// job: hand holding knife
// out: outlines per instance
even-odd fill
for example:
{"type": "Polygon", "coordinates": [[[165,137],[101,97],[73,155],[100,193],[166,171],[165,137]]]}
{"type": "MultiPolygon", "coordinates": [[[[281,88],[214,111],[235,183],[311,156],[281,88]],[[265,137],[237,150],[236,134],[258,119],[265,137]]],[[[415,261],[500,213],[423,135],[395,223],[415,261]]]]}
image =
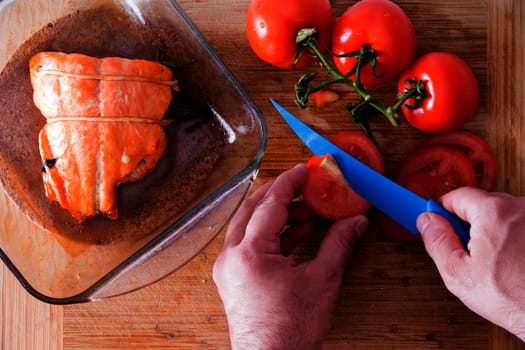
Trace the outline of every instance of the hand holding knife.
{"type": "Polygon", "coordinates": [[[427,200],[403,187],[361,162],[338,147],[316,132],[285,109],[274,100],[269,99],[291,128],[308,148],[316,155],[324,155],[328,153],[334,158],[346,179],[353,189],[374,206],[388,216],[414,234],[419,234],[415,224],[419,215],[425,212],[437,213],[447,219],[452,224],[465,249],[470,239],[470,225],[456,216],[446,211],[443,207],[433,200],[427,200]]]}

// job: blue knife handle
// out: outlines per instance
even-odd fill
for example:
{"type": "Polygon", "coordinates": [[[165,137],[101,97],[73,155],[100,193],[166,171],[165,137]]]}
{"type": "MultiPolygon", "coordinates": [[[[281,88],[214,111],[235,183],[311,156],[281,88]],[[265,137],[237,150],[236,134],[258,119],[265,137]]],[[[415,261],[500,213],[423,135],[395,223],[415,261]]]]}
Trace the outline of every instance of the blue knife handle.
{"type": "Polygon", "coordinates": [[[433,200],[427,200],[427,211],[429,212],[438,214],[448,220],[455,230],[463,245],[465,249],[467,249],[467,245],[470,239],[470,224],[464,221],[458,217],[445,210],[443,207],[433,200]]]}

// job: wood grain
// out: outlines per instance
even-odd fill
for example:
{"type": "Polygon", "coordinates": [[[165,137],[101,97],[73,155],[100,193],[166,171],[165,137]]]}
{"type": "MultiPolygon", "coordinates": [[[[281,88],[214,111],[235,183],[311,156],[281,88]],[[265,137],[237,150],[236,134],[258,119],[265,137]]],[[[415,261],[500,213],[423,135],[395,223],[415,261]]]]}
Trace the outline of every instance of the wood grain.
{"type": "MultiPolygon", "coordinates": [[[[489,1],[488,14],[488,89],[488,131],[489,139],[498,157],[499,175],[498,190],[521,196],[525,195],[525,143],[525,126],[524,122],[525,110],[525,48],[523,44],[525,39],[525,2],[520,0],[512,1],[489,1]]],[[[525,345],[520,341],[501,328],[491,325],[490,334],[490,341],[491,349],[525,349],[525,345]]]]}
{"type": "MultiPolygon", "coordinates": [[[[222,246],[222,234],[189,264],[162,281],[132,293],[105,301],[61,307],[44,304],[29,296],[4,266],[0,267],[1,297],[0,341],[3,349],[229,349],[227,326],[221,303],[211,278],[212,265],[222,246]]],[[[473,314],[445,289],[433,264],[420,244],[392,242],[385,237],[376,221],[377,213],[372,210],[370,230],[359,244],[345,274],[333,327],[322,349],[525,349],[524,344],[508,333],[473,314]]],[[[498,189],[518,195],[525,195],[524,163],[525,117],[524,73],[525,3],[521,0],[434,0],[430,1],[398,0],[413,21],[418,33],[418,54],[433,50],[452,51],[464,57],[473,67],[481,86],[481,103],[477,117],[466,126],[485,137],[498,155],[500,170],[498,189]]],[[[308,158],[309,152],[292,135],[268,104],[270,96],[293,109],[293,85],[299,73],[280,71],[259,61],[250,51],[244,33],[245,12],[250,0],[181,0],[182,5],[265,115],[269,132],[268,147],[255,187],[273,178],[282,171],[308,158]]],[[[377,139],[384,148],[388,171],[392,171],[398,163],[424,136],[405,125],[393,130],[382,120],[373,123],[377,139]]],[[[341,111],[343,102],[328,107],[324,112],[294,110],[306,121],[328,136],[340,131],[355,128],[341,111]]],[[[316,242],[308,242],[296,252],[297,258],[309,258],[316,249],[316,242]]],[[[353,1],[334,0],[334,10],[337,16],[353,1]]]]}
{"type": "Polygon", "coordinates": [[[63,309],[59,306],[46,304],[34,298],[28,293],[24,289],[7,268],[2,264],[0,268],[0,340],[1,350],[16,349],[40,349],[59,350],[63,348],[62,336],[63,332],[63,309]]]}

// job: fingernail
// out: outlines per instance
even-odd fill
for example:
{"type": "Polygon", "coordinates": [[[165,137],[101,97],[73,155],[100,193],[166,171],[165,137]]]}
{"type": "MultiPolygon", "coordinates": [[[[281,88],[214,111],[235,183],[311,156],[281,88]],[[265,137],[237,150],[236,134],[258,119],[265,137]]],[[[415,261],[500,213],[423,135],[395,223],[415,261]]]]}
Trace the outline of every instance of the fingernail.
{"type": "Polygon", "coordinates": [[[422,233],[424,232],[430,223],[430,217],[428,214],[424,213],[423,212],[418,218],[416,222],[416,226],[419,232],[422,233]]]}
{"type": "Polygon", "coordinates": [[[359,236],[361,236],[368,228],[368,220],[365,218],[361,218],[356,224],[354,228],[355,233],[359,236]]]}

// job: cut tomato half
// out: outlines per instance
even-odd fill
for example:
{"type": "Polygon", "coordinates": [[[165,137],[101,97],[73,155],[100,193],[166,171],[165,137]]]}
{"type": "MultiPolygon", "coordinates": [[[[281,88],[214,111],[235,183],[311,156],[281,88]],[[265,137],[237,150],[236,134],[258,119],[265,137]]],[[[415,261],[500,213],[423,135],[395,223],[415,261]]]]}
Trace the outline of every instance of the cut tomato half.
{"type": "Polygon", "coordinates": [[[369,203],[355,192],[352,189],[344,177],[337,164],[330,154],[323,156],[313,156],[307,163],[308,175],[303,191],[303,198],[308,207],[320,216],[331,219],[340,219],[345,217],[349,217],[364,213],[370,207],[369,203]]]}
{"type": "Polygon", "coordinates": [[[401,179],[407,178],[411,174],[419,172],[426,173],[438,179],[450,190],[463,186],[469,186],[476,187],[478,182],[475,170],[469,158],[463,153],[449,146],[441,145],[432,145],[430,146],[421,148],[406,159],[401,164],[396,178],[401,179]]]}
{"type": "MultiPolygon", "coordinates": [[[[308,170],[307,178],[303,190],[303,198],[308,207],[321,216],[331,219],[338,219],[363,214],[371,205],[351,188],[334,159],[329,155],[323,156],[312,156],[306,165],[308,170]]],[[[356,158],[380,172],[384,174],[384,163],[381,155],[377,148],[370,139],[361,133],[357,132],[343,132],[335,136],[332,140],[335,144],[356,158]]]]}
{"type": "Polygon", "coordinates": [[[367,136],[360,132],[354,131],[348,131],[337,134],[330,140],[336,145],[360,161],[366,164],[377,171],[383,174],[385,173],[385,167],[383,158],[380,152],[373,142],[367,136]]]}
{"type": "Polygon", "coordinates": [[[475,170],[478,182],[478,186],[483,189],[488,191],[493,190],[497,179],[497,159],[494,153],[486,142],[480,137],[467,130],[455,130],[447,132],[435,134],[426,139],[422,145],[423,147],[440,144],[449,146],[454,148],[465,154],[469,158],[473,165],[475,170]]]}

